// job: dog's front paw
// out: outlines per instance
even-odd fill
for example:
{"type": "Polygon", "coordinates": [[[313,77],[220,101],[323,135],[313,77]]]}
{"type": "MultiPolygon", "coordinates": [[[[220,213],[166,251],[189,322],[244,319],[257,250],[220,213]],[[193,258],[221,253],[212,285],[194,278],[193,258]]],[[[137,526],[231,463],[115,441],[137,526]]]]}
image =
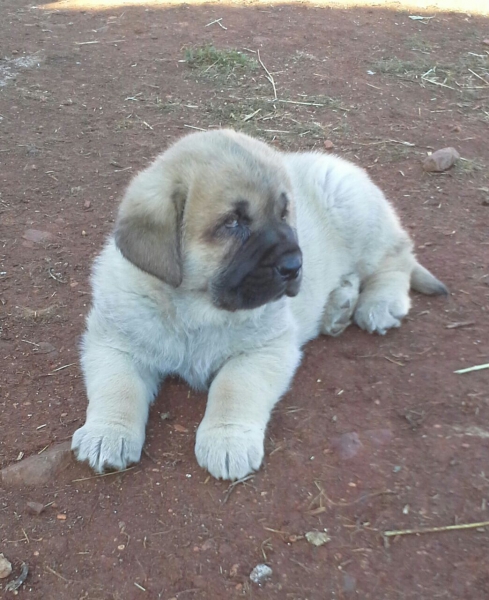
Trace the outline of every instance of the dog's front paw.
{"type": "Polygon", "coordinates": [[[238,425],[207,425],[204,419],[197,431],[195,452],[197,460],[200,466],[206,469],[215,477],[219,479],[237,480],[242,478],[254,471],[258,470],[262,462],[264,454],[264,429],[254,424],[245,423],[238,425]]]}
{"type": "Polygon", "coordinates": [[[87,461],[96,472],[101,473],[106,469],[122,470],[131,464],[139,461],[144,441],[144,435],[139,434],[122,425],[113,423],[98,422],[96,423],[87,423],[75,432],[72,441],[72,449],[75,453],[79,461],[87,461]]]}
{"type": "Polygon", "coordinates": [[[360,302],[354,314],[354,319],[359,327],[371,333],[375,332],[384,335],[388,329],[400,327],[401,321],[406,315],[409,309],[409,298],[402,299],[387,301],[372,301],[360,302]]]}

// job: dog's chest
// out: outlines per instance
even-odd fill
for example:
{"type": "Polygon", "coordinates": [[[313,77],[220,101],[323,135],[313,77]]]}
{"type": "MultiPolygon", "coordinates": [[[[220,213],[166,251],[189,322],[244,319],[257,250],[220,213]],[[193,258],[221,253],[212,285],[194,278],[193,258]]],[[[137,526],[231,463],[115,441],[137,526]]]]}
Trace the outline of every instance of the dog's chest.
{"type": "Polygon", "coordinates": [[[207,389],[213,377],[226,361],[235,356],[252,351],[283,332],[286,320],[277,316],[277,302],[275,307],[269,306],[258,310],[242,319],[237,315],[226,314],[219,310],[206,311],[201,308],[197,313],[190,307],[181,306],[171,318],[166,314],[156,314],[154,304],[148,312],[153,317],[141,319],[139,329],[132,329],[133,345],[138,347],[137,353],[141,362],[158,371],[163,375],[176,374],[186,380],[188,384],[197,389],[207,389]],[[141,328],[141,320],[144,324],[141,328]]]}

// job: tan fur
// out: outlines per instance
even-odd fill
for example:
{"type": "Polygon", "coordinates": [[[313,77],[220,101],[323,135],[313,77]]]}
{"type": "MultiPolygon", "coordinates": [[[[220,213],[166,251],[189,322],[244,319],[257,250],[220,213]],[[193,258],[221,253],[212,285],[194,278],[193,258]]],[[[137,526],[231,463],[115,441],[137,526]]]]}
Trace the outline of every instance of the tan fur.
{"type": "Polygon", "coordinates": [[[388,201],[363,170],[339,158],[318,154],[283,154],[252,138],[227,130],[193,134],[177,142],[132,181],[122,201],[115,231],[96,262],[92,280],[94,297],[81,354],[89,402],[86,424],[74,433],[73,446],[80,460],[88,460],[97,472],[109,467],[120,469],[140,459],[149,404],[156,394],[160,382],[167,374],[178,374],[196,389],[209,389],[207,410],[197,432],[196,451],[197,461],[217,478],[238,479],[259,468],[262,461],[264,436],[272,408],[288,388],[300,360],[302,345],[320,333],[338,335],[353,321],[367,331],[383,334],[391,327],[397,327],[410,308],[409,285],[428,293],[444,293],[447,289],[415,260],[410,239],[388,201]],[[301,289],[296,297],[284,297],[249,310],[228,311],[216,306],[211,293],[214,279],[232,255],[240,257],[241,245],[233,238],[216,235],[216,227],[237,200],[245,199],[250,206],[252,227],[266,230],[276,218],[284,197],[290,198],[287,222],[296,228],[303,259],[301,289]]]}

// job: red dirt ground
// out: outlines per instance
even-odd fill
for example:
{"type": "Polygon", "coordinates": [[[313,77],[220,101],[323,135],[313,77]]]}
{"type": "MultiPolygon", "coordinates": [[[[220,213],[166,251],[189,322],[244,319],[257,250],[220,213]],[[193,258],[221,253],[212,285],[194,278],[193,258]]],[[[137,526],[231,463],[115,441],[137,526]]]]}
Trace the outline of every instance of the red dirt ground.
{"type": "Polygon", "coordinates": [[[182,48],[210,43],[219,48],[258,50],[276,85],[279,99],[310,104],[275,103],[245,122],[281,148],[323,149],[325,139],[334,142],[334,151],[363,165],[391,198],[414,237],[420,259],[452,289],[448,301],[418,296],[402,329],[377,338],[352,327],[338,339],[322,338],[308,345],[294,385],[276,410],[268,433],[265,465],[253,478],[235,488],[210,478],[197,466],[193,452],[194,432],[204,412],[205,398],[178,381],[167,382],[151,412],[146,449],[141,463],[125,473],[95,479],[87,466],[73,463],[55,482],[36,488],[0,489],[0,548],[18,573],[24,560],[31,570],[18,598],[76,600],[277,598],[289,600],[360,599],[487,599],[489,595],[489,536],[486,528],[403,536],[384,544],[383,531],[489,521],[489,417],[488,370],[457,376],[455,369],[489,362],[489,174],[489,62],[488,18],[435,12],[431,21],[409,20],[409,11],[376,7],[339,9],[264,4],[113,8],[104,11],[37,8],[23,0],[1,0],[0,123],[2,130],[0,153],[0,298],[1,412],[0,465],[4,467],[67,439],[83,423],[86,402],[76,349],[90,301],[88,280],[91,262],[111,229],[118,200],[131,176],[169,143],[194,127],[240,126],[255,109],[257,97],[269,101],[274,93],[263,69],[222,78],[188,68],[182,48]],[[424,173],[420,164],[428,149],[454,145],[466,160],[442,176],[424,173]],[[357,433],[362,444],[353,458],[344,458],[337,440],[345,433],[357,433]],[[248,580],[252,568],[263,561],[273,569],[273,576],[261,586],[248,580]],[[332,541],[317,549],[304,539],[305,532],[327,530],[332,541]],[[28,501],[50,504],[40,516],[29,514],[28,501]],[[30,229],[51,233],[44,241],[28,240],[30,229]]]}

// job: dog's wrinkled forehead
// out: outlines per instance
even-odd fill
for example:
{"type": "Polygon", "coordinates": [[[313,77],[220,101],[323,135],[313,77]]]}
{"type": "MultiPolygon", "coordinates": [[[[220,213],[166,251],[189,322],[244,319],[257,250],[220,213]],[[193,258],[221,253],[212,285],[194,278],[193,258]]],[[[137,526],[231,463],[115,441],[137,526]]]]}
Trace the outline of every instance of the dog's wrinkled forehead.
{"type": "Polygon", "coordinates": [[[197,213],[202,220],[211,222],[219,215],[235,211],[245,213],[255,220],[262,221],[270,218],[283,210],[290,200],[290,184],[286,170],[278,153],[272,152],[256,152],[256,147],[252,151],[242,144],[231,139],[231,143],[215,150],[199,167],[189,191],[186,210],[187,218],[191,220],[197,213]]]}

